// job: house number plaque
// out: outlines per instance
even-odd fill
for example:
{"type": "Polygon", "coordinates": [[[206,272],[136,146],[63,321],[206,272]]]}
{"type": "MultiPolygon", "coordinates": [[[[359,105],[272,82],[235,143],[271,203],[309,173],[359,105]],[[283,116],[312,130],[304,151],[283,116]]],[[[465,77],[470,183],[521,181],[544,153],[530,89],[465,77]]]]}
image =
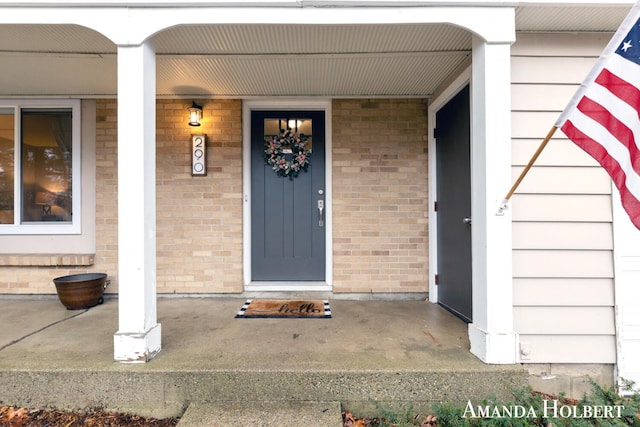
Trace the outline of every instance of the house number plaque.
{"type": "Polygon", "coordinates": [[[206,149],[206,135],[192,135],[192,167],[191,176],[207,176],[206,149]]]}

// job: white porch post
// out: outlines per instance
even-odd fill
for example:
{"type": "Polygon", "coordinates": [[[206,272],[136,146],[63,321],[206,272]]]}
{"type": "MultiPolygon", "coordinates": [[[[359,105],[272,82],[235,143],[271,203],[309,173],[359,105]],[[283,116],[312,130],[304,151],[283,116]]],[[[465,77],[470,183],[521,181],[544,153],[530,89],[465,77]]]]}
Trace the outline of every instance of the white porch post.
{"type": "Polygon", "coordinates": [[[144,42],[140,45],[118,47],[118,220],[118,243],[119,329],[114,338],[114,360],[124,362],[147,362],[161,350],[161,328],[157,321],[156,294],[156,254],[155,139],[155,87],[156,83],[155,50],[149,42],[144,42]]]}
{"type": "Polygon", "coordinates": [[[469,326],[471,352],[487,363],[510,364],[517,362],[517,337],[513,329],[511,216],[509,212],[502,216],[496,216],[497,208],[511,182],[510,97],[510,43],[503,42],[492,44],[474,36],[473,44],[471,90],[472,130],[471,152],[472,174],[472,208],[473,322],[469,326]]]}

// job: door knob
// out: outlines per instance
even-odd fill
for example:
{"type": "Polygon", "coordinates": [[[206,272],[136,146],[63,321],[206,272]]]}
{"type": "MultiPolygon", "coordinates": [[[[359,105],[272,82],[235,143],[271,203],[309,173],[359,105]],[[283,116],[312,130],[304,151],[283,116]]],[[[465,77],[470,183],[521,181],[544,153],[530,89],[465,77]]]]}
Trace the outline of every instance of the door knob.
{"type": "Polygon", "coordinates": [[[462,220],[463,224],[471,224],[472,220],[470,217],[464,217],[462,220]]]}

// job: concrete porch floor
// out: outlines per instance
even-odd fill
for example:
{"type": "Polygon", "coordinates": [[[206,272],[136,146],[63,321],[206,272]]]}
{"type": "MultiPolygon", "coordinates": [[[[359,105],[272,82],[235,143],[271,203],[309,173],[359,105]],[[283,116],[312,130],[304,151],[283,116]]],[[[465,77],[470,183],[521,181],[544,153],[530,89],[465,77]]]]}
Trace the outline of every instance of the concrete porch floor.
{"type": "Polygon", "coordinates": [[[113,361],[113,336],[118,327],[117,300],[109,299],[103,304],[87,310],[66,310],[54,295],[50,297],[0,297],[0,402],[30,407],[51,406],[69,409],[95,407],[161,417],[181,415],[189,404],[231,402],[302,401],[340,402],[344,408],[359,413],[372,411],[374,401],[389,409],[411,403],[415,409],[427,408],[434,402],[462,402],[492,396],[507,397],[512,388],[526,385],[528,376],[521,366],[513,365],[496,366],[484,364],[469,352],[467,325],[437,305],[424,301],[371,301],[331,300],[332,319],[234,319],[245,298],[158,298],[158,319],[162,326],[162,352],[148,364],[121,364],[113,361]]]}

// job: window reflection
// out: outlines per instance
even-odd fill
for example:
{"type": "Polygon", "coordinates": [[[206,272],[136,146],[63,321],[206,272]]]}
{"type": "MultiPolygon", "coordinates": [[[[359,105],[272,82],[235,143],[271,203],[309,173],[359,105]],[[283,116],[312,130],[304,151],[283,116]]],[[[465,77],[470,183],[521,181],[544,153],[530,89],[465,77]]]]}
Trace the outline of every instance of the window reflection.
{"type": "Polygon", "coordinates": [[[0,224],[12,224],[14,220],[14,168],[15,142],[14,138],[15,132],[15,117],[13,108],[4,109],[0,108],[0,224]]]}
{"type": "Polygon", "coordinates": [[[266,143],[271,140],[273,136],[282,134],[284,131],[289,129],[299,135],[306,137],[306,146],[310,151],[312,148],[312,119],[304,119],[293,117],[274,118],[264,119],[264,139],[266,143]]]}
{"type": "Polygon", "coordinates": [[[48,221],[71,222],[72,184],[72,117],[71,110],[32,110],[26,109],[22,111],[21,124],[22,146],[21,157],[22,179],[22,223],[48,221]]]}

